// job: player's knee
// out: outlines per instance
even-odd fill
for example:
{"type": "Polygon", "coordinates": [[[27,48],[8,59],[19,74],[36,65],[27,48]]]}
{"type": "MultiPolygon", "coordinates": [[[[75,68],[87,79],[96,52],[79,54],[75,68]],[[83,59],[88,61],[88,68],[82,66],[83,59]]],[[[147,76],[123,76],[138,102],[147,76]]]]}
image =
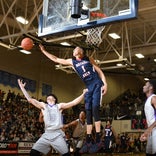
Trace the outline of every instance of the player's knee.
{"type": "Polygon", "coordinates": [[[69,152],[62,155],[63,156],[71,156],[69,152]]]}
{"type": "Polygon", "coordinates": [[[93,121],[92,114],[91,110],[86,110],[86,111],[87,124],[93,124],[93,121]]]}
{"type": "Polygon", "coordinates": [[[95,121],[100,121],[100,114],[98,109],[96,108],[94,108],[93,116],[95,121]]]}
{"type": "Polygon", "coordinates": [[[100,116],[99,115],[95,115],[94,118],[95,122],[101,121],[100,120],[100,116]]]}
{"type": "Polygon", "coordinates": [[[38,151],[34,149],[31,149],[30,154],[30,156],[43,156],[41,155],[43,154],[38,151]]]}

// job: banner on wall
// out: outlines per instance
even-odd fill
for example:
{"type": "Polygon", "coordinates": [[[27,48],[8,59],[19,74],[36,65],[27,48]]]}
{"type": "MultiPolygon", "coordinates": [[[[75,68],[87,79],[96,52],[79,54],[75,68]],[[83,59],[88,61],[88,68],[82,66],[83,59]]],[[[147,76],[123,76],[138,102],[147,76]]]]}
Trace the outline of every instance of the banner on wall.
{"type": "Polygon", "coordinates": [[[0,142],[0,155],[3,154],[26,154],[30,153],[30,151],[34,143],[35,142],[8,142],[2,141],[4,142],[0,142]]]}
{"type": "Polygon", "coordinates": [[[27,83],[26,88],[28,91],[35,92],[36,90],[36,82],[37,81],[33,80],[19,76],[20,75],[16,75],[5,71],[0,70],[0,84],[3,84],[5,86],[9,86],[13,88],[15,88],[13,87],[19,88],[17,81],[18,78],[19,80],[19,78],[23,80],[23,81],[27,83]]]}
{"type": "Polygon", "coordinates": [[[19,142],[18,145],[18,152],[19,154],[26,153],[30,153],[30,151],[34,143],[32,142],[19,142]]]}
{"type": "Polygon", "coordinates": [[[17,154],[18,152],[18,143],[16,142],[9,142],[11,143],[7,142],[0,142],[0,154],[17,154]]]}

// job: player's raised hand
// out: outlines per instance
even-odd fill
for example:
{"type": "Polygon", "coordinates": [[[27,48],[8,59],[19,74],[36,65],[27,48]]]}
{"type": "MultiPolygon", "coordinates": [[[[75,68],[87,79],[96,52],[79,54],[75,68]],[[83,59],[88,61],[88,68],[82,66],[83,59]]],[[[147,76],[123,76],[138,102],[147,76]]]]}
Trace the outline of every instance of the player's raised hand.
{"type": "Polygon", "coordinates": [[[43,51],[45,50],[45,47],[41,44],[39,44],[40,50],[43,51]]]}
{"type": "Polygon", "coordinates": [[[27,83],[22,83],[24,82],[20,79],[18,79],[18,82],[19,86],[24,88],[26,84],[27,83]]]}

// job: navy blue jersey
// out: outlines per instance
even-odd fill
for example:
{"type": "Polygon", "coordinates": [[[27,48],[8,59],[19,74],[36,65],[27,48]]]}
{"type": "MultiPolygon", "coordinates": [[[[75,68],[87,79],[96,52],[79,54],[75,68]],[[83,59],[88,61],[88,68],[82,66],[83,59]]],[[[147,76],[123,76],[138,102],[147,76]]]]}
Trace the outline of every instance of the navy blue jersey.
{"type": "Polygon", "coordinates": [[[80,60],[72,59],[73,65],[75,69],[75,70],[80,77],[83,81],[85,84],[90,84],[90,81],[99,80],[100,78],[98,74],[95,70],[93,66],[90,62],[89,58],[87,57],[85,57],[80,60]]]}
{"type": "Polygon", "coordinates": [[[113,133],[112,131],[112,127],[110,126],[106,126],[104,130],[105,132],[105,137],[112,137],[113,133]]]}

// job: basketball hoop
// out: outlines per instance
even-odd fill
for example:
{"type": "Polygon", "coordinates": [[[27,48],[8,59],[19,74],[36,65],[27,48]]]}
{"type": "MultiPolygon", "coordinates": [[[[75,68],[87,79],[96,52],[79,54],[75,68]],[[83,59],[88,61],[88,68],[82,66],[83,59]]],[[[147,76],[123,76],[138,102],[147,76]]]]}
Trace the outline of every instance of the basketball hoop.
{"type": "Polygon", "coordinates": [[[102,40],[101,36],[103,29],[104,31],[105,26],[101,26],[99,27],[95,27],[87,30],[87,32],[86,43],[90,46],[94,46],[99,47],[100,43],[101,45],[102,40]]]}

